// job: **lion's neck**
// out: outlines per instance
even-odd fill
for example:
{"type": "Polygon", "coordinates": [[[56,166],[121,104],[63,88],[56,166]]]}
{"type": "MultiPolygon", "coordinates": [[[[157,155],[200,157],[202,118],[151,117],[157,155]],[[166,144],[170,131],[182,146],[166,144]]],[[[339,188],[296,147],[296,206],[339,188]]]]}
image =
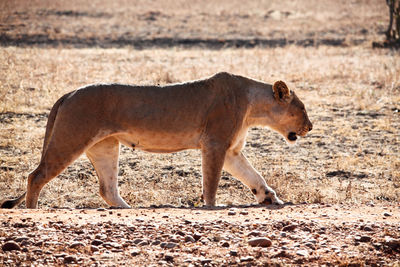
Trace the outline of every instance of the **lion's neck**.
{"type": "Polygon", "coordinates": [[[272,90],[272,85],[267,85],[260,87],[250,88],[248,92],[249,108],[248,113],[246,119],[246,123],[248,127],[259,126],[269,126],[273,123],[273,119],[271,115],[275,105],[272,90]]]}

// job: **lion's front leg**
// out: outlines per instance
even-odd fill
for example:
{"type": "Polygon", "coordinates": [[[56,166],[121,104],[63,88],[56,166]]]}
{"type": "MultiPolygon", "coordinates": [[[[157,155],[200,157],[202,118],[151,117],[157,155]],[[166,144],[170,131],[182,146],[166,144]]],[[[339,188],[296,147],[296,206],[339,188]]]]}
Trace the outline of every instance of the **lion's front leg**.
{"type": "Polygon", "coordinates": [[[241,152],[227,151],[225,158],[225,162],[223,168],[233,176],[238,179],[250,189],[259,203],[272,204],[272,203],[282,205],[283,201],[278,198],[275,191],[267,185],[265,181],[261,175],[256,171],[241,152]]]}
{"type": "Polygon", "coordinates": [[[216,194],[224,162],[225,154],[226,153],[225,149],[219,149],[214,146],[210,146],[202,149],[202,163],[203,185],[203,198],[206,206],[215,206],[216,202],[216,194]]]}

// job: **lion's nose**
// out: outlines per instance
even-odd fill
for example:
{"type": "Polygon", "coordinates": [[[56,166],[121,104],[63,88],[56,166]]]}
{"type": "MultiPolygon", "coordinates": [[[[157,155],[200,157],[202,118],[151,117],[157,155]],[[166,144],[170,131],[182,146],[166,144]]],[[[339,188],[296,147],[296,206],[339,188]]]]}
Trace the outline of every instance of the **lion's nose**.
{"type": "Polygon", "coordinates": [[[309,130],[310,132],[313,128],[313,125],[311,123],[309,126],[309,130]]]}

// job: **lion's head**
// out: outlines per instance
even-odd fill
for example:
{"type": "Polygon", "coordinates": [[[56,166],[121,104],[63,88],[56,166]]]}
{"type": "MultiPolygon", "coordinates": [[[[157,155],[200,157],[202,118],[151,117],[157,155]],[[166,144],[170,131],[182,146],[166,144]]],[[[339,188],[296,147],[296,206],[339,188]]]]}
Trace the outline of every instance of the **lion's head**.
{"type": "Polygon", "coordinates": [[[294,92],[288,89],[287,85],[282,81],[276,81],[273,86],[273,94],[275,102],[271,110],[270,114],[273,118],[272,123],[270,127],[278,132],[284,136],[286,140],[290,143],[294,143],[297,139],[298,136],[305,136],[310,130],[311,132],[313,126],[309,119],[304,105],[294,92]]]}

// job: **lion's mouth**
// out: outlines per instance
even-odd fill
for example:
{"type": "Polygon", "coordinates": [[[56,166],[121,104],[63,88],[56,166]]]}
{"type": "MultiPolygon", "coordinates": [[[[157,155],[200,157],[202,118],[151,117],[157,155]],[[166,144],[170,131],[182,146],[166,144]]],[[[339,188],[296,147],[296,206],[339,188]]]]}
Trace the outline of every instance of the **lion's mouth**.
{"type": "Polygon", "coordinates": [[[294,132],[290,132],[288,135],[288,140],[292,141],[296,141],[297,139],[297,134],[294,132]]]}

